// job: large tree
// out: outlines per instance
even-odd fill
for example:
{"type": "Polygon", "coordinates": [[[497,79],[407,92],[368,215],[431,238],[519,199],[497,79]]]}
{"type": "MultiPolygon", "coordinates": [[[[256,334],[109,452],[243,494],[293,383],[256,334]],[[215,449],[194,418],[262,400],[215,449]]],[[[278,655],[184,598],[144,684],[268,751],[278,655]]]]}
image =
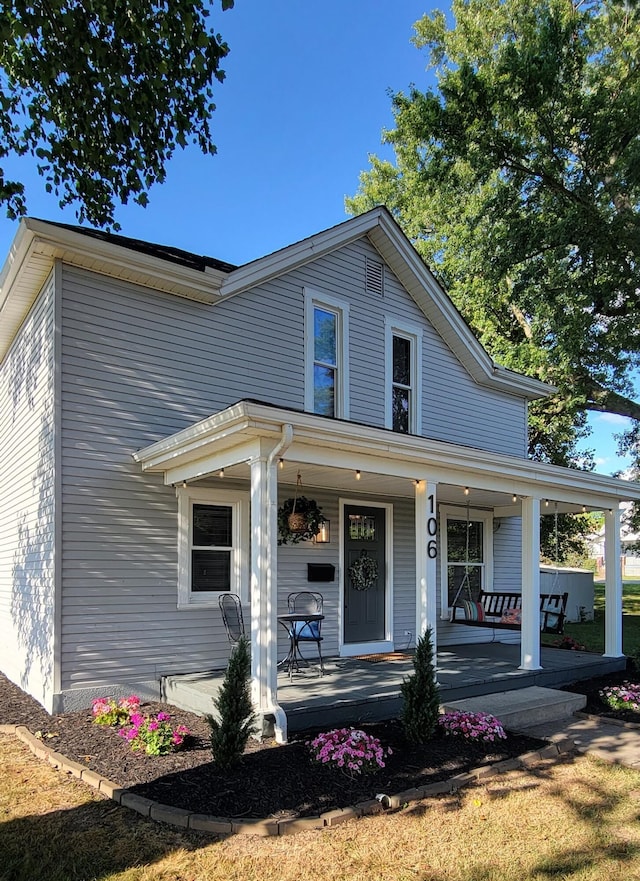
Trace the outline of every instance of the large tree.
{"type": "MultiPolygon", "coordinates": [[[[414,44],[428,51],[437,86],[423,91],[415,87],[393,97],[395,128],[383,137],[395,150],[395,163],[371,156],[371,169],[361,175],[359,192],[346,205],[355,214],[378,204],[386,204],[427,261],[433,267],[482,343],[502,363],[556,384],[560,395],[533,408],[531,453],[559,464],[579,464],[574,441],[583,432],[587,410],[607,411],[640,420],[640,405],[633,397],[633,373],[640,361],[640,16],[636,2],[572,2],[568,0],[453,0],[450,17],[438,11],[416,22],[414,44]]],[[[639,455],[638,429],[627,436],[628,451],[639,455]]]]}
{"type": "MultiPolygon", "coordinates": [[[[61,205],[78,204],[78,217],[95,225],[118,227],[114,222],[114,204],[132,199],[145,206],[149,187],[164,180],[166,163],[178,146],[196,143],[204,153],[215,153],[209,126],[214,105],[211,84],[224,78],[220,65],[229,48],[209,26],[209,3],[204,0],[42,0],[37,3],[15,0],[0,8],[0,160],[12,155],[35,155],[47,189],[58,194],[61,205]]],[[[25,187],[20,181],[8,180],[0,168],[0,201],[11,218],[26,212],[25,187]]],[[[233,0],[221,0],[222,9],[233,7],[233,0]]]]}

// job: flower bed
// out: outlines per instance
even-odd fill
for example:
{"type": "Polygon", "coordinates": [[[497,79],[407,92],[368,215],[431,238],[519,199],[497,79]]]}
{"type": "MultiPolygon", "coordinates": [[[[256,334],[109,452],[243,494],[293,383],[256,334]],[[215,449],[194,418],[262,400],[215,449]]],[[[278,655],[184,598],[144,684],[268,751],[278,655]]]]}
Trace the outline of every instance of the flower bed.
{"type": "Polygon", "coordinates": [[[0,723],[25,725],[56,751],[142,796],[199,813],[226,816],[263,817],[308,816],[373,798],[376,793],[394,794],[413,787],[444,780],[478,766],[491,764],[540,748],[542,742],[526,737],[509,735],[507,739],[491,743],[475,742],[453,737],[437,737],[422,748],[406,743],[402,727],[396,720],[358,726],[366,735],[376,738],[387,752],[383,767],[377,766],[368,773],[349,776],[312,758],[307,744],[317,733],[303,733],[286,745],[250,740],[239,766],[222,773],[213,765],[207,720],[165,705],[150,702],[139,707],[145,715],[153,716],[167,710],[175,725],[184,724],[192,731],[185,749],[149,758],[142,749],[133,753],[127,741],[118,735],[118,728],[93,724],[91,710],[51,717],[38,704],[0,674],[0,723]]]}

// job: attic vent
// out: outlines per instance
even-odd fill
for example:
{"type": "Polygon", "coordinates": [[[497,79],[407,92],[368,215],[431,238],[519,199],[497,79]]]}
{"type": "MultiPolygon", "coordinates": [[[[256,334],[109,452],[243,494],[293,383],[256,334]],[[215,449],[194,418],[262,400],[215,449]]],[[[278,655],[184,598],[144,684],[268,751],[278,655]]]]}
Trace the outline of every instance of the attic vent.
{"type": "Polygon", "coordinates": [[[366,292],[375,294],[379,296],[384,296],[384,267],[382,262],[366,258],[366,264],[365,271],[366,275],[365,284],[366,292]]]}

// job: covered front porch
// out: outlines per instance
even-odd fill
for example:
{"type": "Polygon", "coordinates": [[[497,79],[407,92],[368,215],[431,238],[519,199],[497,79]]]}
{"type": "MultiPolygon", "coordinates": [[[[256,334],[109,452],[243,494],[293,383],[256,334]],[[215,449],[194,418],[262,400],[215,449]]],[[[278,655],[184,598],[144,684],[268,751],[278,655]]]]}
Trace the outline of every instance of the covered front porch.
{"type": "MultiPolygon", "coordinates": [[[[332,687],[348,701],[358,681],[379,681],[381,668],[376,663],[348,675],[352,656],[389,652],[431,629],[440,667],[447,650],[481,652],[466,668],[453,659],[449,687],[463,681],[465,668],[477,681],[464,687],[484,686],[501,678],[522,687],[537,676],[555,675],[557,661],[540,643],[540,516],[545,513],[604,512],[607,571],[606,592],[605,659],[622,664],[622,587],[620,561],[620,502],[640,499],[640,485],[586,472],[574,471],[525,459],[248,401],[243,401],[141,451],[134,456],[145,472],[163,473],[165,483],[177,487],[182,553],[179,548],[179,595],[189,604],[188,512],[191,498],[222,486],[241,523],[246,516],[246,534],[239,528],[236,561],[238,590],[249,611],[254,705],[261,716],[274,719],[277,739],[286,739],[289,721],[304,711],[295,702],[295,684],[278,675],[278,662],[285,649],[277,615],[285,609],[288,590],[306,588],[308,557],[333,563],[336,579],[326,587],[324,631],[326,653],[337,657],[334,667],[320,683],[305,677],[305,707],[313,697],[319,707],[332,687]],[[449,515],[463,519],[465,510],[483,524],[486,547],[501,546],[482,571],[482,584],[489,590],[500,590],[503,583],[522,594],[522,630],[511,634],[512,645],[492,644],[492,651],[506,653],[489,660],[483,653],[494,632],[450,622],[449,559],[442,552],[449,515]],[[368,640],[354,639],[346,629],[350,608],[348,512],[353,508],[383,510],[379,588],[382,593],[380,633],[368,640]],[[302,555],[278,547],[277,511],[284,493],[291,493],[302,471],[306,490],[325,495],[331,508],[331,545],[309,544],[302,555]]],[[[401,680],[406,671],[392,666],[390,672],[401,680]]]]}
{"type": "MultiPolygon", "coordinates": [[[[396,717],[401,709],[400,684],[413,670],[412,652],[406,652],[393,659],[380,654],[381,660],[370,661],[354,658],[330,658],[325,663],[325,675],[320,677],[313,662],[290,679],[285,672],[278,675],[279,702],[287,716],[289,730],[297,731],[315,727],[354,724],[396,717]]],[[[541,669],[534,671],[520,669],[519,645],[494,642],[464,645],[437,651],[437,675],[443,703],[483,695],[535,686],[553,688],[625,668],[625,659],[605,658],[596,654],[543,647],[541,651],[541,669]]],[[[223,670],[165,677],[163,684],[163,700],[200,714],[212,712],[212,699],[216,697],[224,675],[223,670]]]]}

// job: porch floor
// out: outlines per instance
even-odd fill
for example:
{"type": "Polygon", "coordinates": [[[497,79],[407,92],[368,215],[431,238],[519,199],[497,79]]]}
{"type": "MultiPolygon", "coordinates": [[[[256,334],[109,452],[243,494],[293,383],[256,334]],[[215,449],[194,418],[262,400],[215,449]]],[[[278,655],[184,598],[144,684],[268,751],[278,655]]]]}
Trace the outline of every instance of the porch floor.
{"type": "MultiPolygon", "coordinates": [[[[294,731],[310,727],[355,724],[398,716],[401,709],[400,684],[413,670],[413,657],[409,654],[399,659],[372,662],[353,658],[330,658],[325,660],[325,674],[322,678],[311,654],[309,668],[303,667],[290,679],[285,671],[278,674],[278,700],[288,716],[289,730],[294,731]]],[[[535,686],[552,687],[625,668],[626,659],[607,658],[591,653],[545,648],[541,652],[542,671],[519,670],[520,648],[519,644],[485,643],[442,648],[437,653],[439,683],[443,703],[474,696],[535,686]]],[[[212,698],[216,696],[225,671],[209,671],[165,677],[162,683],[162,698],[179,707],[201,714],[213,712],[212,698]]]]}

